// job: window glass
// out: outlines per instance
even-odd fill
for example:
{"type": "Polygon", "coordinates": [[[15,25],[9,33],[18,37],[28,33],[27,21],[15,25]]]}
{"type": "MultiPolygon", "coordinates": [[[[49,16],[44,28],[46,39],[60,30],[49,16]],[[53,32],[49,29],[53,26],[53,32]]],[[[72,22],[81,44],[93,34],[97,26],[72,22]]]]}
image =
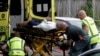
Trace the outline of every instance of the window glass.
{"type": "Polygon", "coordinates": [[[33,9],[32,9],[34,14],[37,16],[39,16],[46,17],[48,14],[48,12],[51,7],[51,0],[33,0],[34,4],[33,2],[33,9]],[[42,2],[41,3],[41,1],[42,1],[42,2]]]}
{"type": "Polygon", "coordinates": [[[8,0],[0,0],[0,11],[7,11],[8,7],[8,0]]]}
{"type": "Polygon", "coordinates": [[[10,11],[10,15],[21,15],[21,0],[11,0],[10,11]]]}

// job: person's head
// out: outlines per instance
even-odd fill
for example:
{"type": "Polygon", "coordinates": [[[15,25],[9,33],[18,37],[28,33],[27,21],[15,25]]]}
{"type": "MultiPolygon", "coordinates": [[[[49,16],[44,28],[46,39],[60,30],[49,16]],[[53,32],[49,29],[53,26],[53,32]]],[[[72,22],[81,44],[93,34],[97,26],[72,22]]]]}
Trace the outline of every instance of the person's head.
{"type": "Polygon", "coordinates": [[[57,29],[62,30],[66,30],[66,29],[68,25],[67,23],[61,21],[57,21],[56,24],[57,29]]]}
{"type": "Polygon", "coordinates": [[[14,31],[15,35],[16,36],[20,36],[19,32],[18,31],[14,31]]]}
{"type": "Polygon", "coordinates": [[[20,36],[20,32],[16,29],[18,28],[14,28],[13,27],[14,35],[19,37],[20,36]]]}
{"type": "Polygon", "coordinates": [[[84,10],[80,10],[78,13],[78,17],[82,20],[83,19],[87,16],[86,12],[84,10]]]}

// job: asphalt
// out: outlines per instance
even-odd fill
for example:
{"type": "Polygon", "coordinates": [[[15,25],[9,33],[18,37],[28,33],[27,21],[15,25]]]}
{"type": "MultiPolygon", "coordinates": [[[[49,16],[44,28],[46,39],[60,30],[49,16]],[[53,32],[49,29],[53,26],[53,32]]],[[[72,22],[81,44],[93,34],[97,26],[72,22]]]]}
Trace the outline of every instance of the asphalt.
{"type": "MultiPolygon", "coordinates": [[[[52,52],[54,56],[68,56],[68,54],[65,54],[65,55],[62,53],[56,52],[54,51],[52,52]]],[[[38,53],[37,56],[40,56],[38,53]]],[[[48,53],[47,56],[49,56],[48,53]]],[[[31,56],[30,54],[29,56],[31,56]]]]}
{"type": "MultiPolygon", "coordinates": [[[[52,54],[55,56],[68,56],[68,51],[65,51],[65,54],[62,53],[64,52],[57,47],[55,47],[54,49],[53,47],[52,54]]],[[[31,49],[28,55],[29,56],[31,56],[32,52],[32,51],[31,49]]],[[[40,56],[38,53],[37,56],[40,56]]],[[[49,56],[48,53],[47,56],[49,56]]]]}

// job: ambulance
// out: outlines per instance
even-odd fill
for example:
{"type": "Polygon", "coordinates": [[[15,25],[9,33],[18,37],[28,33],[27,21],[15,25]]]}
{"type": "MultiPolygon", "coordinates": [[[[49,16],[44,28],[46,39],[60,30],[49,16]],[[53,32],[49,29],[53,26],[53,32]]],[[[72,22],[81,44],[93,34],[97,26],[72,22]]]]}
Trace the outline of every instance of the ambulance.
{"type": "Polygon", "coordinates": [[[42,21],[41,20],[45,19],[45,17],[47,17],[50,11],[52,17],[52,21],[56,21],[54,20],[55,18],[55,13],[54,15],[55,11],[55,0],[11,0],[10,13],[10,21],[11,29],[11,33],[13,33],[13,30],[12,30],[15,26],[16,28],[16,23],[21,22],[28,20],[33,20],[31,19],[36,20],[42,21]]]}
{"type": "Polygon", "coordinates": [[[54,16],[55,10],[55,0],[25,0],[25,5],[24,3],[25,9],[25,17],[26,21],[28,19],[33,19],[42,20],[46,17],[48,16],[49,12],[51,12],[52,17],[52,21],[54,21],[55,14],[54,16]]]}
{"type": "Polygon", "coordinates": [[[10,38],[10,27],[9,20],[9,16],[10,12],[9,14],[10,6],[10,0],[0,0],[0,42],[8,39],[9,36],[10,38]]]}

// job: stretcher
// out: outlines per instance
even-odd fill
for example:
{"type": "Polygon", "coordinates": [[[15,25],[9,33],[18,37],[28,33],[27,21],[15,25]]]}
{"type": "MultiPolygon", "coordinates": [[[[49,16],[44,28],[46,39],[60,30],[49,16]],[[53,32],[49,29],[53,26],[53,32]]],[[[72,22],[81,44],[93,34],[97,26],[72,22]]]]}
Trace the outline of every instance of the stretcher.
{"type": "Polygon", "coordinates": [[[55,30],[55,29],[51,30],[50,31],[46,32],[41,29],[38,29],[38,28],[26,29],[26,28],[24,28],[22,29],[22,28],[19,28],[20,30],[19,30],[21,32],[21,35],[24,35],[24,37],[27,37],[27,39],[31,42],[29,43],[31,48],[32,47],[32,49],[35,49],[35,51],[34,50],[32,56],[36,56],[38,54],[42,55],[42,56],[48,56],[49,55],[49,56],[55,56],[52,54],[52,47],[55,46],[55,43],[56,41],[61,41],[62,39],[60,39],[58,37],[61,36],[65,31],[59,31],[59,30],[55,30]],[[49,54],[47,55],[47,54],[49,54]],[[24,32],[23,32],[24,31],[24,32]]]}

